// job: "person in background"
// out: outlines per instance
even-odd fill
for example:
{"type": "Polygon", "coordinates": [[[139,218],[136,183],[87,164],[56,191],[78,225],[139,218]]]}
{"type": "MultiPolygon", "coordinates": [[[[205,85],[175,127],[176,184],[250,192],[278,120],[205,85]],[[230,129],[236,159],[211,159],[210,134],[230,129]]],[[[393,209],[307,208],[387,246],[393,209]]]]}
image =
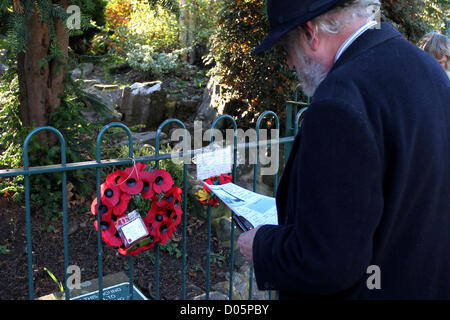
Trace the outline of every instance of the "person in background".
{"type": "Polygon", "coordinates": [[[421,38],[418,43],[418,47],[430,54],[439,62],[446,72],[450,79],[450,40],[447,36],[434,32],[430,32],[421,38]]]}

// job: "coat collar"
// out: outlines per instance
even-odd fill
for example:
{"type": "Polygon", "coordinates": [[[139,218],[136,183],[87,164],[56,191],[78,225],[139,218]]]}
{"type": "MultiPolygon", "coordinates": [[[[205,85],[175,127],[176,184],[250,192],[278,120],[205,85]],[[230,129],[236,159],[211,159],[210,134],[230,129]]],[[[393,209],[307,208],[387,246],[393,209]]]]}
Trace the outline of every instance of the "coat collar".
{"type": "Polygon", "coordinates": [[[370,29],[366,31],[351,44],[342,54],[333,66],[330,72],[337,68],[341,65],[350,60],[354,58],[365,51],[370,49],[375,46],[390,39],[397,37],[402,37],[402,35],[389,24],[384,21],[379,29],[370,29]]]}

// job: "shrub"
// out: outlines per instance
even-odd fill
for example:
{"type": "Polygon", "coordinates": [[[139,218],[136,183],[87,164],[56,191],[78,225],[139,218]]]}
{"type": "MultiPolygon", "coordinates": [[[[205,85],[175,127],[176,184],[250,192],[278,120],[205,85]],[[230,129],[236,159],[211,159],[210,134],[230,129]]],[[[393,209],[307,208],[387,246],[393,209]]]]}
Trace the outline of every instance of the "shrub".
{"type": "MultiPolygon", "coordinates": [[[[19,88],[16,72],[9,71],[0,80],[0,119],[4,125],[0,129],[0,168],[18,168],[23,166],[23,144],[26,136],[32,128],[22,126],[19,116],[19,88]]],[[[88,159],[93,152],[93,131],[98,129],[98,124],[88,123],[80,113],[80,106],[74,94],[75,87],[67,86],[61,105],[52,113],[49,125],[59,130],[65,138],[67,162],[80,162],[88,159]]],[[[32,204],[41,209],[46,219],[51,220],[57,219],[62,214],[60,206],[62,197],[61,192],[61,173],[56,173],[34,175],[30,176],[30,189],[32,204]]],[[[29,166],[44,166],[60,163],[60,143],[51,146],[47,143],[40,144],[35,138],[30,141],[29,148],[29,166]]],[[[19,176],[14,178],[2,179],[0,183],[0,194],[8,193],[17,201],[23,200],[24,189],[23,184],[23,177],[19,176]]],[[[86,182],[88,177],[84,171],[68,171],[66,180],[74,186],[74,192],[82,196],[88,191],[86,182]]]]}
{"type": "Polygon", "coordinates": [[[106,7],[106,16],[105,18],[107,27],[115,28],[121,25],[126,24],[130,20],[130,16],[132,12],[133,8],[132,4],[130,0],[110,0],[106,7]]]}
{"type": "Polygon", "coordinates": [[[229,94],[225,98],[225,112],[232,115],[246,123],[254,122],[260,113],[268,109],[280,114],[284,111],[286,96],[292,92],[292,86],[296,82],[294,74],[285,67],[285,54],[282,50],[275,48],[259,56],[251,56],[251,52],[257,46],[267,33],[268,25],[265,15],[264,5],[262,1],[252,0],[241,1],[237,0],[224,0],[218,15],[218,26],[210,44],[210,53],[216,64],[211,72],[221,78],[220,82],[229,94]]]}
{"type": "Polygon", "coordinates": [[[148,45],[134,44],[133,49],[130,50],[127,55],[127,61],[130,66],[136,69],[147,72],[151,72],[153,75],[158,76],[169,73],[178,71],[176,70],[181,67],[181,63],[179,59],[179,56],[185,53],[187,49],[181,50],[176,50],[170,53],[161,53],[155,52],[154,48],[148,45]]]}
{"type": "Polygon", "coordinates": [[[155,51],[162,52],[168,52],[178,48],[179,46],[179,23],[176,14],[159,4],[152,6],[150,6],[147,0],[134,0],[133,6],[133,10],[127,23],[127,28],[130,38],[132,38],[134,43],[137,43],[143,45],[149,45],[153,47],[155,51]]]}

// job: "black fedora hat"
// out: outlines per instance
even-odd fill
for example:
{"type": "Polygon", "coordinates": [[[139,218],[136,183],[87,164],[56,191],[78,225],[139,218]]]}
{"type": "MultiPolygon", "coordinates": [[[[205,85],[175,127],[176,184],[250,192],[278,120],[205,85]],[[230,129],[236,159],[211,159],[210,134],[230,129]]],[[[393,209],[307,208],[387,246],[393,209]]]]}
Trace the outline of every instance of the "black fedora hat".
{"type": "Polygon", "coordinates": [[[266,37],[252,53],[254,55],[269,49],[285,34],[296,26],[304,24],[308,21],[324,13],[334,7],[352,0],[267,0],[267,11],[270,27],[270,31],[266,37]]]}

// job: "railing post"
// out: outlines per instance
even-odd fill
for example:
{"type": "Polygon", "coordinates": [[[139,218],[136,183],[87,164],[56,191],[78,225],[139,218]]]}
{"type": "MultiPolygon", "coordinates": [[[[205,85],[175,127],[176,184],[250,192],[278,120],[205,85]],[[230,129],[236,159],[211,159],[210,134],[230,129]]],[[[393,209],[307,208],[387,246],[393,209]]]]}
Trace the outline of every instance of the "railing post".
{"type": "MultiPolygon", "coordinates": [[[[225,118],[229,119],[233,125],[233,161],[232,178],[232,182],[235,183],[236,181],[237,155],[237,125],[235,120],[229,115],[221,115],[214,120],[211,126],[210,137],[210,143],[213,143],[214,131],[213,131],[218,121],[219,121],[225,118]]],[[[229,300],[232,300],[233,287],[234,257],[234,238],[235,226],[232,218],[231,220],[231,224],[230,247],[230,265],[229,288],[229,300]]],[[[211,207],[208,203],[208,233],[207,256],[207,282],[206,299],[209,299],[209,285],[210,263],[210,236],[211,214],[211,207]]],[[[233,214],[233,212],[230,213],[233,214]]]]}
{"type": "MultiPolygon", "coordinates": [[[[97,178],[96,186],[97,192],[97,243],[98,247],[97,251],[98,259],[98,284],[99,300],[103,300],[103,276],[102,253],[101,226],[101,216],[100,212],[101,198],[100,192],[101,176],[101,170],[99,166],[96,170],[97,178]]],[[[129,128],[125,125],[121,123],[113,122],[103,127],[98,136],[97,135],[96,148],[96,159],[97,163],[101,163],[101,153],[100,151],[101,139],[103,135],[106,131],[112,127],[119,127],[125,130],[128,136],[129,148],[129,157],[133,159],[133,141],[131,132],[129,128]]],[[[129,300],[133,299],[133,259],[130,255],[129,260],[129,300]]]]}
{"type": "MultiPolygon", "coordinates": [[[[280,125],[278,116],[272,111],[264,111],[258,118],[256,125],[256,140],[257,144],[256,159],[256,163],[254,166],[253,191],[256,192],[256,188],[258,175],[259,161],[259,148],[260,128],[262,120],[267,116],[270,115],[275,118],[276,129],[277,135],[276,139],[279,140],[279,129],[280,125]]],[[[276,197],[276,190],[278,178],[279,162],[279,150],[277,150],[276,155],[276,162],[275,164],[276,172],[274,175],[274,189],[273,196],[276,197]]],[[[249,299],[253,298],[252,297],[253,275],[253,265],[251,263],[249,273],[249,299]]],[[[271,299],[271,292],[269,292],[269,296],[271,299]]],[[[277,141],[277,148],[279,148],[279,145],[277,141]]],[[[267,143],[269,145],[271,144],[268,140],[267,143]]],[[[271,153],[272,156],[272,150],[271,153]]]]}
{"type": "MultiPolygon", "coordinates": [[[[292,123],[293,121],[293,115],[297,115],[298,106],[304,107],[309,105],[311,98],[306,96],[306,102],[299,102],[299,98],[301,95],[301,87],[299,84],[296,88],[294,95],[294,101],[286,101],[286,118],[285,133],[285,137],[290,137],[288,136],[296,135],[298,127],[292,123]]],[[[291,151],[292,145],[293,142],[287,142],[285,146],[284,159],[284,164],[286,165],[289,155],[291,151]]]]}
{"type": "MultiPolygon", "coordinates": [[[[186,230],[187,228],[187,164],[184,160],[183,163],[183,180],[182,203],[183,212],[182,221],[183,230],[182,237],[182,244],[183,248],[182,257],[182,278],[181,299],[184,300],[186,296],[186,252],[187,244],[186,242],[187,234],[186,230]]],[[[168,119],[161,123],[157,130],[155,142],[155,157],[158,157],[159,153],[160,143],[160,135],[163,129],[167,124],[171,123],[175,123],[179,124],[184,131],[183,140],[184,144],[183,155],[191,147],[187,145],[187,131],[186,127],[184,123],[177,119],[168,119]]],[[[155,289],[155,295],[156,299],[159,299],[159,248],[157,243],[155,249],[155,261],[156,269],[155,280],[156,284],[155,289]]],[[[156,167],[159,167],[159,159],[156,163],[156,167]]]]}
{"type": "MultiPolygon", "coordinates": [[[[27,252],[29,287],[29,296],[30,300],[34,300],[34,289],[32,263],[32,247],[31,224],[30,201],[30,190],[29,175],[25,173],[25,195],[26,217],[27,252]]],[[[67,218],[67,194],[66,190],[67,186],[67,175],[66,171],[62,171],[62,198],[63,220],[63,235],[64,257],[64,288],[66,301],[70,299],[70,293],[67,287],[68,252],[68,241],[67,218]]],[[[35,134],[41,131],[46,130],[53,132],[58,136],[61,147],[61,164],[64,168],[66,164],[66,150],[64,137],[59,130],[49,126],[45,126],[43,127],[35,128],[28,134],[24,142],[23,153],[24,170],[28,171],[29,167],[28,146],[31,139],[35,134]]]]}

